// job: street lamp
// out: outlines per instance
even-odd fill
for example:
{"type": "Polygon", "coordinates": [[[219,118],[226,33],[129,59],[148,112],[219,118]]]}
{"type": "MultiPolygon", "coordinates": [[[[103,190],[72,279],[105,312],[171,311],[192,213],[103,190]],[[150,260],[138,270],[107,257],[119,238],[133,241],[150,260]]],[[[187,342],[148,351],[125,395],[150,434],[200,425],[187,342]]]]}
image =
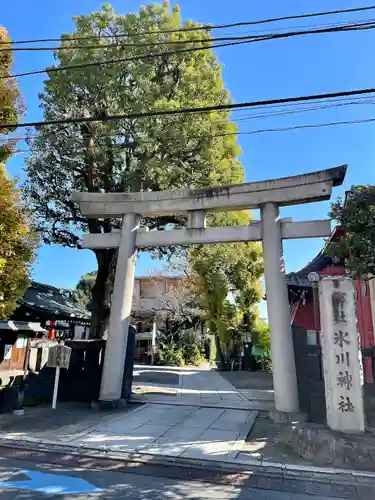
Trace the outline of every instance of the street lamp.
{"type": "Polygon", "coordinates": [[[320,341],[319,324],[318,326],[319,318],[319,303],[318,290],[318,286],[320,279],[320,275],[316,272],[312,272],[308,274],[308,280],[311,285],[313,290],[313,304],[314,318],[316,337],[316,344],[319,345],[320,341]]]}

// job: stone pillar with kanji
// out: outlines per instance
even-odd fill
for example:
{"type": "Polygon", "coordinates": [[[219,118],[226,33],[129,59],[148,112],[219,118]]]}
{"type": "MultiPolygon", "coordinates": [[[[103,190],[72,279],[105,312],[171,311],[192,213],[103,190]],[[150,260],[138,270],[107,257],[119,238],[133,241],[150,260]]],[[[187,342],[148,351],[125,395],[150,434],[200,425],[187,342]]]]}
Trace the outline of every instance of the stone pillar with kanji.
{"type": "Polygon", "coordinates": [[[363,432],[365,428],[365,423],[363,399],[363,376],[359,336],[356,326],[355,294],[352,279],[340,276],[342,277],[326,277],[321,280],[319,287],[321,322],[321,340],[327,414],[327,424],[331,429],[344,432],[363,432]]]}

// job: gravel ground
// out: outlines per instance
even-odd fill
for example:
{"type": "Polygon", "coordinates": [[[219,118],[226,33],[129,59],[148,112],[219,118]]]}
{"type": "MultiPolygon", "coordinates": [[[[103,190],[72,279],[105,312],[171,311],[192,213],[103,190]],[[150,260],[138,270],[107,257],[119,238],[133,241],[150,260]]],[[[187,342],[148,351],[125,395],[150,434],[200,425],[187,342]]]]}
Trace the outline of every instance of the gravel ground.
{"type": "Polygon", "coordinates": [[[285,438],[288,433],[289,426],[286,424],[275,424],[269,417],[267,412],[260,412],[251,430],[240,453],[254,459],[265,460],[280,463],[286,463],[298,465],[311,465],[309,462],[297,456],[285,438]]]}

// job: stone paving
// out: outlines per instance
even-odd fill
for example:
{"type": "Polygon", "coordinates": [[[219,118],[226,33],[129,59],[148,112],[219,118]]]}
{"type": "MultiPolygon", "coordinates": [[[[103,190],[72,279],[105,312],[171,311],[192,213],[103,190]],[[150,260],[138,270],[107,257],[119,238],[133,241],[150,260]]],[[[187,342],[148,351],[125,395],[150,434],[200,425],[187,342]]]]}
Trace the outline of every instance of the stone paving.
{"type": "Polygon", "coordinates": [[[94,430],[78,438],[69,441],[69,443],[81,447],[103,449],[121,452],[140,452],[149,454],[224,461],[233,460],[241,448],[258,412],[253,411],[199,407],[195,406],[175,406],[163,404],[148,404],[130,413],[112,418],[107,422],[97,425],[94,430]]]}
{"type": "MultiPolygon", "coordinates": [[[[148,391],[148,384],[152,384],[153,389],[177,389],[178,394],[171,397],[166,396],[162,402],[130,405],[126,410],[109,412],[94,412],[88,408],[70,406],[65,403],[58,403],[58,408],[55,412],[48,408],[26,408],[25,417],[0,416],[0,441],[3,446],[30,447],[74,453],[127,460],[135,456],[151,457],[162,462],[188,460],[217,468],[223,466],[239,470],[257,468],[285,478],[286,474],[293,478],[304,474],[325,481],[329,478],[348,477],[355,481],[360,477],[362,482],[368,473],[315,467],[292,461],[285,450],[275,450],[274,440],[267,430],[271,424],[266,418],[267,412],[261,414],[264,419],[257,419],[261,406],[273,407],[273,393],[269,390],[242,389],[238,390],[216,372],[191,368],[180,369],[160,367],[156,377],[152,376],[153,370],[149,367],[135,367],[139,372],[134,381],[148,391]],[[258,427],[262,421],[264,426],[258,427]]],[[[369,480],[375,481],[375,474],[369,474],[369,480]]]]}
{"type": "MultiPolygon", "coordinates": [[[[24,439],[30,441],[38,441],[42,440],[63,442],[72,446],[126,453],[139,452],[155,455],[193,458],[210,460],[233,461],[240,451],[260,409],[274,408],[272,391],[238,391],[235,387],[216,372],[208,369],[138,366],[134,368],[134,387],[147,391],[133,395],[131,404],[140,402],[145,403],[132,411],[104,414],[100,412],[91,416],[87,414],[87,427],[81,419],[77,428],[72,422],[72,416],[64,410],[69,417],[69,423],[60,418],[61,428],[56,424],[50,427],[48,418],[36,428],[34,423],[28,431],[25,418],[11,423],[0,436],[6,439],[24,439]],[[164,390],[175,391],[168,395],[164,390]]],[[[58,408],[55,413],[45,408],[44,411],[54,420],[60,413],[58,408]]],[[[27,415],[40,413],[40,409],[28,409],[27,415]]]]}
{"type": "MultiPolygon", "coordinates": [[[[10,439],[24,439],[65,441],[83,433],[87,433],[92,428],[116,416],[116,413],[112,416],[106,413],[94,411],[86,404],[70,402],[58,402],[56,411],[52,409],[50,404],[45,404],[34,407],[27,407],[24,409],[25,413],[23,416],[15,416],[11,413],[0,414],[0,436],[10,439]]],[[[135,404],[121,410],[121,414],[129,412],[140,406],[135,404]]]]}
{"type": "MultiPolygon", "coordinates": [[[[158,390],[158,394],[154,394],[152,388],[156,384],[148,383],[139,383],[135,379],[135,385],[144,389],[141,394],[137,393],[132,396],[131,401],[136,402],[182,405],[187,405],[244,410],[270,410],[274,409],[274,396],[272,390],[238,390],[228,381],[217,372],[206,368],[198,368],[144,367],[137,365],[134,371],[144,370],[167,373],[172,371],[179,374],[179,385],[172,387],[166,383],[163,387],[173,392],[172,396],[178,396],[171,399],[171,394],[160,394],[163,389],[158,390]],[[149,392],[146,390],[148,385],[150,388],[149,392]]],[[[247,374],[251,378],[251,372],[247,374]]]]}

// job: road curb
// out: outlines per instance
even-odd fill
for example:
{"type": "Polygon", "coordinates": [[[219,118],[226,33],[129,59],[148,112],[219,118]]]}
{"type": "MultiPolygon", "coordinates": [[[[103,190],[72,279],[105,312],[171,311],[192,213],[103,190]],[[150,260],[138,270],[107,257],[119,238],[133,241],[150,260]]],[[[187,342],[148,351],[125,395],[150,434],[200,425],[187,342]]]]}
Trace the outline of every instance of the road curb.
{"type": "Polygon", "coordinates": [[[343,469],[329,468],[321,468],[313,466],[304,466],[289,464],[281,464],[276,462],[252,460],[236,460],[231,462],[173,457],[138,453],[125,453],[71,445],[64,443],[47,440],[28,440],[0,439],[0,447],[28,451],[68,454],[75,456],[124,462],[201,469],[231,473],[246,473],[250,475],[255,474],[270,477],[281,477],[287,479],[307,480],[317,482],[331,482],[357,486],[364,482],[375,486],[375,473],[364,471],[351,471],[343,469]]]}

